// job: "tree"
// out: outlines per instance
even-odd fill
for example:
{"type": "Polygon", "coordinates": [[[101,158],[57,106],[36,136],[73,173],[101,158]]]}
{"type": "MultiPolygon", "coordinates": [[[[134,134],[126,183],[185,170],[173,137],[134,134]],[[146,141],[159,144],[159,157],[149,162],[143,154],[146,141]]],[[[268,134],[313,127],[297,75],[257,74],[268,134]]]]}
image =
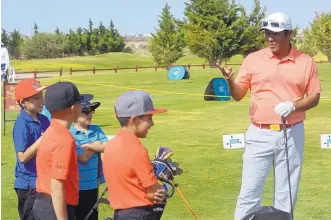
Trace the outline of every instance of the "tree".
{"type": "Polygon", "coordinates": [[[85,28],[85,33],[86,35],[84,40],[86,43],[86,48],[89,55],[93,55],[94,54],[93,51],[93,47],[92,43],[93,44],[92,40],[93,28],[93,23],[90,17],[89,20],[89,28],[87,31],[85,28]]]}
{"type": "Polygon", "coordinates": [[[108,32],[106,28],[101,21],[98,28],[98,39],[97,48],[99,52],[99,53],[103,54],[108,52],[108,32]]]}
{"type": "Polygon", "coordinates": [[[170,11],[170,7],[167,3],[161,12],[159,23],[159,27],[154,35],[152,33],[152,38],[150,42],[150,51],[152,54],[156,63],[163,66],[167,67],[171,64],[175,62],[183,56],[183,49],[185,46],[184,35],[182,30],[177,26],[180,26],[176,23],[176,19],[173,16],[170,11]]]}
{"type": "Polygon", "coordinates": [[[31,38],[26,40],[25,45],[25,55],[26,55],[28,59],[40,59],[55,58],[60,54],[62,53],[62,45],[58,43],[58,36],[54,33],[40,33],[33,35],[31,38]]]}
{"type": "Polygon", "coordinates": [[[82,56],[87,53],[90,55],[101,54],[111,52],[120,52],[124,50],[125,45],[124,38],[120,35],[113,22],[111,20],[109,28],[104,26],[101,21],[99,26],[94,28],[91,18],[89,20],[88,27],[85,29],[78,27],[76,31],[70,28],[69,33],[64,33],[60,31],[59,27],[55,28],[54,32],[50,33],[42,33],[38,31],[38,27],[36,23],[34,23],[34,34],[30,37],[23,36],[15,29],[10,35],[2,28],[2,40],[6,45],[11,56],[12,57],[17,59],[21,57],[22,51],[28,59],[34,59],[63,57],[67,55],[72,56],[82,56]]]}
{"type": "Polygon", "coordinates": [[[12,33],[10,35],[10,40],[8,44],[8,51],[11,56],[16,59],[19,59],[21,57],[22,53],[23,39],[21,34],[18,30],[14,29],[12,33]]]}
{"type": "Polygon", "coordinates": [[[299,27],[297,25],[292,31],[292,35],[291,44],[293,44],[296,48],[300,47],[301,42],[302,43],[300,38],[298,38],[299,31],[299,27]]]}
{"type": "Polygon", "coordinates": [[[54,30],[55,34],[60,35],[61,35],[61,33],[58,26],[57,28],[56,26],[55,32],[54,30]]]}
{"type": "Polygon", "coordinates": [[[328,60],[331,64],[331,12],[327,13],[324,12],[320,13],[316,13],[316,15],[310,26],[311,26],[311,28],[310,33],[315,45],[316,45],[316,48],[326,56],[328,57],[328,60]]]}
{"type": "Polygon", "coordinates": [[[125,46],[124,38],[120,35],[117,29],[116,29],[114,24],[112,20],[110,20],[109,33],[108,50],[108,52],[120,52],[124,50],[125,46]]]}
{"type": "Polygon", "coordinates": [[[307,54],[311,56],[315,56],[318,52],[317,45],[316,47],[316,43],[313,38],[313,37],[309,28],[308,28],[304,30],[304,36],[302,44],[299,47],[300,50],[307,54]]]}
{"type": "Polygon", "coordinates": [[[8,34],[5,29],[2,29],[1,37],[1,41],[5,46],[6,48],[9,44],[10,40],[10,38],[8,34]]]}
{"type": "Polygon", "coordinates": [[[227,0],[212,0],[208,1],[202,0],[191,0],[190,3],[186,3],[185,14],[188,21],[186,25],[187,35],[187,43],[190,50],[195,54],[208,60],[211,67],[215,65],[218,59],[221,62],[229,59],[235,54],[239,53],[245,37],[243,34],[247,26],[247,22],[244,7],[236,5],[234,0],[231,3],[227,0]]]}
{"type": "Polygon", "coordinates": [[[33,27],[34,31],[34,34],[38,34],[39,33],[37,24],[35,22],[34,25],[34,29],[33,27]]]}
{"type": "Polygon", "coordinates": [[[84,44],[84,36],[83,29],[79,27],[79,29],[78,27],[76,32],[77,36],[77,40],[79,47],[78,51],[77,51],[79,56],[83,56],[84,55],[84,51],[86,51],[86,44],[84,44]]]}
{"type": "Polygon", "coordinates": [[[263,35],[259,29],[261,27],[261,23],[263,19],[265,16],[266,11],[266,7],[262,8],[259,0],[254,0],[254,5],[253,10],[249,16],[248,15],[247,23],[247,27],[243,33],[244,37],[243,44],[241,47],[241,54],[242,52],[243,56],[247,56],[250,53],[258,50],[263,48],[265,45],[265,40],[263,35]]]}

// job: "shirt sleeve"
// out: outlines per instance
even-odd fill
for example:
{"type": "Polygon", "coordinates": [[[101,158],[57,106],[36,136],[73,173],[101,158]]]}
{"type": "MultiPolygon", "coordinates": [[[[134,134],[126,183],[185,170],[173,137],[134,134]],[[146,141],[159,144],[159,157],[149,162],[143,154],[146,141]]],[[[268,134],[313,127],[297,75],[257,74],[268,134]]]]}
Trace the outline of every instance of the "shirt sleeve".
{"type": "Polygon", "coordinates": [[[306,93],[308,96],[311,95],[321,93],[321,86],[318,74],[317,66],[315,62],[313,60],[311,66],[310,70],[308,70],[309,75],[310,76],[306,77],[306,93]]]}
{"type": "Polygon", "coordinates": [[[250,61],[249,60],[250,56],[248,55],[244,60],[241,66],[240,67],[235,81],[241,88],[246,89],[250,88],[251,82],[251,73],[249,71],[249,65],[248,65],[250,61]]]}
{"type": "Polygon", "coordinates": [[[20,120],[17,120],[15,123],[13,130],[13,140],[15,148],[16,153],[21,152],[25,152],[25,151],[29,146],[29,138],[30,134],[29,129],[27,124],[20,120]]]}
{"type": "Polygon", "coordinates": [[[144,188],[148,188],[158,182],[157,181],[150,159],[148,155],[147,149],[141,149],[137,154],[136,159],[134,162],[134,168],[133,168],[137,176],[141,183],[144,188]]]}
{"type": "Polygon", "coordinates": [[[70,162],[73,158],[72,159],[74,152],[74,143],[69,143],[68,141],[68,144],[58,145],[53,146],[51,149],[51,177],[52,179],[65,180],[68,178],[68,175],[70,167],[70,162]]]}
{"type": "Polygon", "coordinates": [[[108,141],[108,139],[101,128],[99,126],[98,128],[98,140],[102,143],[104,143],[108,141]]]}
{"type": "Polygon", "coordinates": [[[84,150],[81,146],[78,141],[75,141],[76,151],[77,156],[82,155],[84,152],[84,150]]]}

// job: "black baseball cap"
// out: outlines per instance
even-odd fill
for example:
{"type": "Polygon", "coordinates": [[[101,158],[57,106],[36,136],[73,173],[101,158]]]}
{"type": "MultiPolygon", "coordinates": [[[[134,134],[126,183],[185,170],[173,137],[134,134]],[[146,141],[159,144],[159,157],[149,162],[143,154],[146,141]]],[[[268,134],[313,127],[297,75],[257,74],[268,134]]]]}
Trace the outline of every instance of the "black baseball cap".
{"type": "Polygon", "coordinates": [[[93,99],[93,95],[91,94],[80,94],[77,88],[73,83],[69,82],[58,82],[48,87],[48,89],[45,93],[45,105],[47,109],[51,112],[53,112],[63,110],[73,105],[80,103],[89,101],[93,99]]]}
{"type": "Polygon", "coordinates": [[[88,101],[85,101],[81,103],[82,107],[82,109],[89,108],[93,109],[94,110],[100,106],[102,104],[99,102],[94,102],[92,103],[88,101]]]}

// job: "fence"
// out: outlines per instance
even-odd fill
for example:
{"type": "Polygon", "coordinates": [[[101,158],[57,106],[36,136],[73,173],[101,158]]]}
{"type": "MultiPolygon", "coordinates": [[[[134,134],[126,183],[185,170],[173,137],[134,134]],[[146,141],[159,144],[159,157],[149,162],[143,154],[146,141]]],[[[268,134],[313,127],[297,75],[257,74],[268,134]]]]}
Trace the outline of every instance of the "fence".
{"type": "MultiPolygon", "coordinates": [[[[116,65],[114,68],[98,68],[94,67],[90,69],[75,69],[69,68],[69,75],[71,75],[76,72],[91,72],[95,74],[99,71],[113,71],[116,73],[121,70],[133,70],[136,72],[138,72],[140,68],[141,69],[154,69],[154,71],[158,71],[159,69],[166,68],[165,66],[156,66],[158,65],[152,66],[144,66],[138,67],[140,66],[136,65],[133,67],[123,67],[121,68],[116,65]]],[[[33,71],[20,71],[15,73],[18,74],[33,74],[33,78],[41,78],[43,77],[38,77],[38,73],[43,74],[49,73],[50,74],[57,74],[58,76],[62,76],[64,72],[62,66],[60,69],[54,70],[39,70],[37,69],[33,71]]],[[[178,65],[187,67],[189,69],[192,67],[201,67],[204,69],[207,67],[212,67],[207,64],[203,63],[205,64],[196,64],[178,65]]],[[[234,63],[232,64],[227,64],[230,65],[242,65],[239,63],[234,63]]],[[[175,65],[170,65],[173,66],[175,65]]]]}
{"type": "MultiPolygon", "coordinates": [[[[95,66],[91,69],[75,69],[69,68],[69,75],[71,75],[76,72],[91,72],[95,74],[99,71],[113,71],[116,73],[121,70],[133,70],[137,73],[139,69],[154,69],[154,71],[158,71],[158,69],[167,68],[164,66],[156,66],[158,65],[152,66],[146,66],[138,67],[140,66],[136,65],[133,67],[125,67],[119,68],[116,64],[114,68],[96,68],[95,66]]],[[[54,70],[39,70],[37,69],[33,71],[24,71],[16,72],[16,74],[33,74],[33,78],[37,78],[50,77],[50,75],[46,76],[48,72],[48,74],[57,74],[54,76],[62,76],[64,72],[62,66],[60,69],[54,70]],[[38,76],[38,73],[43,74],[40,76],[38,76]]],[[[178,64],[178,65],[187,67],[189,69],[192,67],[201,67],[204,69],[207,67],[213,67],[208,64],[204,63],[202,64],[192,64],[182,65],[178,64]]],[[[225,63],[226,65],[233,66],[238,66],[242,64],[240,63],[225,63]]],[[[316,61],[317,64],[328,63],[328,61],[316,61]]],[[[169,65],[171,66],[169,67],[173,66],[175,65],[169,65]]]]}

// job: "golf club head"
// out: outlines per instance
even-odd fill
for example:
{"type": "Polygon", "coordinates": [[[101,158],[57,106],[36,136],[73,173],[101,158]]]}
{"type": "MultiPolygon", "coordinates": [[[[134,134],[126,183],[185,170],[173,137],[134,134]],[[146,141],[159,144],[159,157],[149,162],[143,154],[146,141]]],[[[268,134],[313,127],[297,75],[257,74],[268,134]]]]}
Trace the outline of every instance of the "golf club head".
{"type": "Polygon", "coordinates": [[[161,146],[157,149],[156,156],[156,158],[161,160],[165,160],[170,159],[170,158],[174,153],[171,149],[161,146]]]}
{"type": "Polygon", "coordinates": [[[179,166],[179,164],[175,162],[171,162],[171,166],[173,171],[173,175],[176,176],[180,175],[184,172],[183,171],[179,166]]]}

